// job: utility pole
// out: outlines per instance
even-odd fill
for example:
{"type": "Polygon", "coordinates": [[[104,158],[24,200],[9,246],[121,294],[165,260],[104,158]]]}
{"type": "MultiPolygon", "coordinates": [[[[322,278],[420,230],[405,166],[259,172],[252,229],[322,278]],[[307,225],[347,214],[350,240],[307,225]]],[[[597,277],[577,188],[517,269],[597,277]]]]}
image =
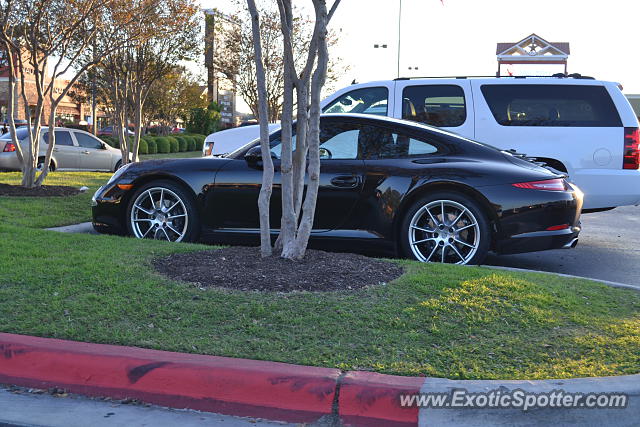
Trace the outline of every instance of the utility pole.
{"type": "Polygon", "coordinates": [[[402,4],[402,0],[399,0],[399,4],[398,25],[398,42],[397,63],[397,78],[400,78],[400,62],[401,40],[401,22],[402,4]]]}

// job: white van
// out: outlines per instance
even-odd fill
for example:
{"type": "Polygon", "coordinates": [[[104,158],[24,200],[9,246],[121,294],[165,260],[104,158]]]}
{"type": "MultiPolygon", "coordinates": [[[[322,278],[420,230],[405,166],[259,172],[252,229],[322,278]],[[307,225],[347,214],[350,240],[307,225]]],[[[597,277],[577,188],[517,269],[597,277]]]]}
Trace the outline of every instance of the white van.
{"type": "MultiPolygon", "coordinates": [[[[507,150],[512,149],[567,173],[572,181],[585,193],[584,210],[589,211],[602,210],[619,206],[640,204],[640,158],[638,120],[631,106],[617,83],[577,77],[430,78],[420,79],[401,79],[355,84],[337,91],[322,102],[323,113],[368,113],[421,122],[455,132],[463,136],[507,150]]],[[[254,139],[258,137],[257,126],[254,139]]]]}

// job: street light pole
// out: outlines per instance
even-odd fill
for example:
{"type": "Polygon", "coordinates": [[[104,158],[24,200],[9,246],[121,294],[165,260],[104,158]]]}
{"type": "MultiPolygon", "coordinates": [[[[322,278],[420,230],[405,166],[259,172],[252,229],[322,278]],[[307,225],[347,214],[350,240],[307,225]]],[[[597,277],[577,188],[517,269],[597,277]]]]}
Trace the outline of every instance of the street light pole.
{"type": "Polygon", "coordinates": [[[401,38],[401,18],[402,4],[402,0],[399,0],[399,4],[398,25],[398,42],[397,63],[397,78],[400,78],[400,60],[401,38]]]}

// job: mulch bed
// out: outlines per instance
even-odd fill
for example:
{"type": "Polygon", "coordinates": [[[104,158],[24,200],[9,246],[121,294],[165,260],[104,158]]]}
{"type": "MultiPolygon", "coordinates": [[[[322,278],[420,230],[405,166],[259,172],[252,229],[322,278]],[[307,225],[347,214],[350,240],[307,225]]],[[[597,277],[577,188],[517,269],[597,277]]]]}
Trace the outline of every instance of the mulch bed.
{"type": "Polygon", "coordinates": [[[236,247],[198,252],[180,253],[154,260],[153,264],[157,270],[169,278],[193,283],[201,287],[222,287],[237,290],[245,290],[281,292],[302,291],[348,291],[392,281],[402,275],[403,269],[394,263],[351,253],[333,253],[315,250],[307,250],[304,259],[300,261],[291,261],[275,256],[264,259],[259,255],[259,247],[236,247]]]}
{"type": "Polygon", "coordinates": [[[33,197],[71,196],[80,193],[79,188],[70,186],[52,185],[45,185],[33,188],[27,188],[17,185],[12,185],[0,183],[0,196],[15,196],[20,197],[24,196],[33,197]]]}

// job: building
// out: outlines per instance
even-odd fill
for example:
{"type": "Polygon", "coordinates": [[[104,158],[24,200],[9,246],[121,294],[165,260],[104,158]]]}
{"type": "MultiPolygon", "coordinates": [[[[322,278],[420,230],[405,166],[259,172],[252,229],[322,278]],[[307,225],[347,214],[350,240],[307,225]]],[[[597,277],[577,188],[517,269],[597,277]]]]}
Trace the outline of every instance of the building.
{"type": "Polygon", "coordinates": [[[640,94],[628,94],[624,95],[626,96],[632,106],[637,117],[640,119],[640,94]]]}
{"type": "MultiPolygon", "coordinates": [[[[82,100],[86,98],[77,88],[72,88],[60,102],[56,110],[56,122],[63,125],[70,124],[79,124],[83,122],[91,122],[91,106],[82,100]]],[[[5,53],[0,52],[0,123],[8,122],[9,102],[9,79],[11,70],[9,68],[5,53]]],[[[13,71],[16,81],[14,88],[14,98],[13,115],[16,120],[26,120],[25,103],[21,90],[20,73],[17,67],[13,71]]],[[[33,69],[25,66],[25,92],[27,104],[33,118],[37,102],[37,92],[34,78],[29,77],[34,75],[33,69]]],[[[54,82],[53,91],[55,95],[60,95],[68,83],[68,80],[58,80],[54,82]]],[[[43,125],[48,125],[51,108],[49,100],[45,99],[42,121],[43,125]]],[[[107,113],[98,106],[97,113],[99,126],[106,121],[108,117],[107,113]]],[[[22,63],[27,63],[26,58],[22,63]]]]}
{"type": "Polygon", "coordinates": [[[567,62],[570,51],[570,47],[568,42],[549,42],[535,34],[532,34],[517,42],[513,43],[497,43],[496,53],[498,64],[497,78],[501,76],[501,69],[502,65],[518,65],[527,64],[531,65],[550,64],[564,65],[564,74],[567,74],[567,62]]]}
{"type": "Polygon", "coordinates": [[[222,13],[215,9],[204,9],[205,19],[205,66],[207,70],[207,86],[206,91],[208,102],[216,101],[221,106],[221,123],[224,128],[236,126],[237,118],[235,84],[215,69],[215,64],[214,57],[217,47],[225,45],[224,32],[220,30],[238,24],[233,18],[222,13]]]}

